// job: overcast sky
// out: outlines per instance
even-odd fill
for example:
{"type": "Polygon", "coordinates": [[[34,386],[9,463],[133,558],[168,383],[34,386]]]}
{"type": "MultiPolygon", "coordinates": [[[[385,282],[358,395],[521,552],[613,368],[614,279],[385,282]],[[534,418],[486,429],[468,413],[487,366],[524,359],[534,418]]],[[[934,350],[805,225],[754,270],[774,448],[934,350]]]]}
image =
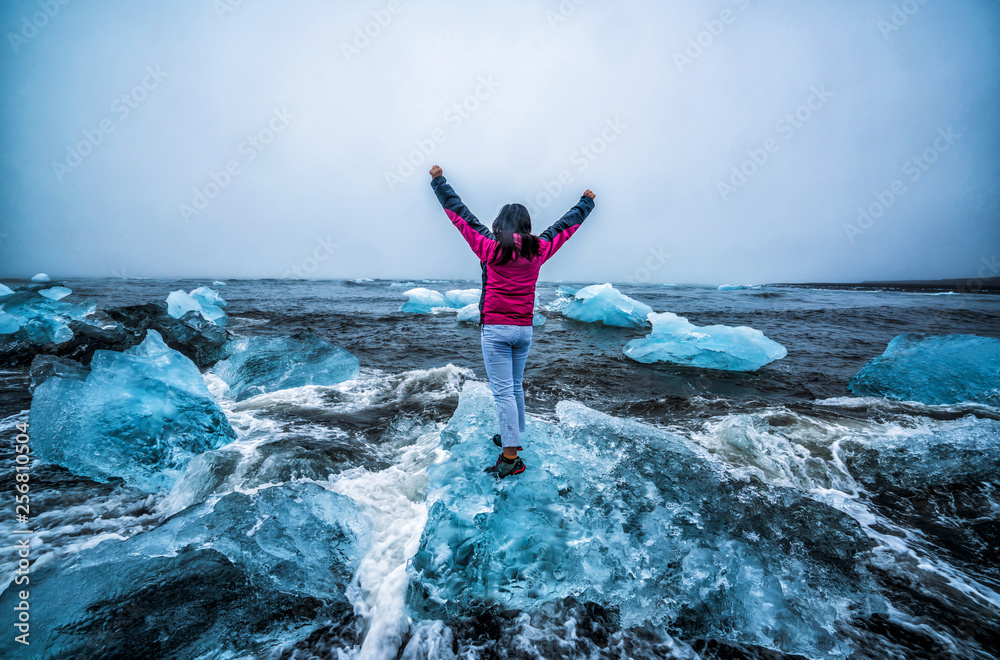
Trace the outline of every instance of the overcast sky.
{"type": "Polygon", "coordinates": [[[963,277],[994,269],[1000,246],[1000,3],[994,0],[754,0],[422,2],[279,0],[5,0],[2,9],[0,195],[0,276],[170,277],[477,278],[479,264],[438,207],[426,170],[437,163],[479,219],[489,225],[504,202],[528,204],[536,234],[558,219],[588,187],[597,192],[597,208],[572,242],[543,271],[544,280],[729,283],[963,277]]]}

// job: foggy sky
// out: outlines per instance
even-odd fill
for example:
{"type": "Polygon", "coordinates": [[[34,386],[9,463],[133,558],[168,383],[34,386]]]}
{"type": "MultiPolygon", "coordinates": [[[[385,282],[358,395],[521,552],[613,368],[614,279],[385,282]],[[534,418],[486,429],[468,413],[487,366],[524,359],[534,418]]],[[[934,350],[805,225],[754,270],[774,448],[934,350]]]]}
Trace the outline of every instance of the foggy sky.
{"type": "Polygon", "coordinates": [[[479,263],[446,218],[428,185],[428,167],[437,163],[472,210],[488,225],[505,202],[526,203],[537,234],[563,214],[588,187],[597,193],[597,208],[579,233],[542,272],[544,280],[742,283],[993,276],[1000,250],[1000,1],[888,0],[543,1],[465,2],[453,1],[101,0],[7,0],[1,11],[0,276],[151,277],[477,278],[479,263]]]}

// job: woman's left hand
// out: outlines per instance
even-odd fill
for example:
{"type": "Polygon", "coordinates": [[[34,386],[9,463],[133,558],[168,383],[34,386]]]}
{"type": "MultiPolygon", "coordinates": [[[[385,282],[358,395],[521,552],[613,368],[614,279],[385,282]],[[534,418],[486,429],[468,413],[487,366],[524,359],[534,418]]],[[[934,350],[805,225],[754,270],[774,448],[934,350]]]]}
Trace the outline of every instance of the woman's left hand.
{"type": "Polygon", "coordinates": [[[430,170],[430,175],[433,179],[443,175],[443,171],[440,166],[434,165],[430,170]]]}

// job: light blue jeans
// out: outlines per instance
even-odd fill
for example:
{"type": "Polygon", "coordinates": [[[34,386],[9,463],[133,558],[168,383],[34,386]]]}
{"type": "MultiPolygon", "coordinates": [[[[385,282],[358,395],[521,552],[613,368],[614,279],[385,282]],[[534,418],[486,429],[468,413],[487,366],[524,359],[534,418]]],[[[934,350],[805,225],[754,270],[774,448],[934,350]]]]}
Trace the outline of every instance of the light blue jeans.
{"type": "Polygon", "coordinates": [[[529,326],[499,325],[484,325],[481,340],[485,365],[497,411],[503,447],[516,447],[521,446],[520,434],[525,430],[525,409],[523,387],[523,373],[532,338],[533,327],[529,326]]]}

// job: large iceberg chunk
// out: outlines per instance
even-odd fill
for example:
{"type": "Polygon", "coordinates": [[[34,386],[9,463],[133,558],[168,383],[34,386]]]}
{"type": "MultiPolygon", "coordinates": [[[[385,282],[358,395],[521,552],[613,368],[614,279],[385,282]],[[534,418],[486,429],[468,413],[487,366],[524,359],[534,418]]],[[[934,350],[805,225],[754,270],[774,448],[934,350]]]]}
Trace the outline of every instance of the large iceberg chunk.
{"type": "Polygon", "coordinates": [[[643,363],[668,362],[690,366],[731,371],[754,371],[771,362],[787,356],[787,350],[780,344],[764,336],[762,332],[753,328],[716,325],[701,327],[691,324],[687,319],[668,312],[661,314],[650,314],[649,319],[653,326],[652,333],[645,338],[631,341],[623,350],[626,356],[643,363]]]}
{"type": "Polygon", "coordinates": [[[228,325],[228,319],[222,307],[226,306],[226,302],[221,297],[217,291],[207,287],[198,287],[189,293],[179,290],[170,293],[167,298],[168,314],[174,318],[179,319],[189,312],[193,311],[198,313],[207,320],[221,326],[228,325]]]}
{"type": "Polygon", "coordinates": [[[220,447],[236,438],[228,420],[211,397],[196,366],[188,358],[166,346],[158,332],[150,329],[142,343],[121,353],[102,350],[94,351],[89,370],[73,361],[39,355],[32,364],[32,397],[30,417],[34,447],[41,458],[103,483],[117,477],[143,489],[153,490],[170,485],[193,456],[220,447]]]}
{"type": "Polygon", "coordinates": [[[642,327],[646,325],[648,315],[653,312],[652,308],[622,294],[610,284],[588,286],[579,290],[560,310],[564,316],[580,321],[619,327],[642,327]]]}
{"type": "Polygon", "coordinates": [[[492,605],[534,613],[546,603],[574,598],[619,611],[622,626],[670,626],[691,636],[707,636],[766,645],[816,658],[845,657],[851,650],[831,632],[856,613],[885,607],[864,569],[872,544],[854,519],[799,492],[730,477],[719,463],[688,439],[636,421],[612,417],[576,403],[557,404],[558,424],[530,418],[523,437],[527,470],[515,479],[498,482],[481,471],[497,457],[490,439],[496,428],[495,407],[485,383],[467,382],[452,420],[440,436],[446,454],[428,469],[430,508],[420,547],[410,563],[409,605],[416,618],[454,620],[492,605]]]}
{"type": "Polygon", "coordinates": [[[964,402],[976,402],[1000,407],[1000,339],[968,335],[934,335],[906,334],[898,336],[891,341],[882,356],[872,359],[850,380],[849,388],[855,394],[861,396],[876,396],[899,400],[922,402],[926,404],[950,404],[964,402]]]}
{"type": "Polygon", "coordinates": [[[0,297],[2,297],[13,294],[14,290],[1,283],[0,284],[0,297]]]}
{"type": "Polygon", "coordinates": [[[309,385],[332,385],[356,378],[359,373],[359,360],[350,353],[312,334],[301,334],[290,337],[253,337],[236,340],[232,344],[233,356],[216,364],[213,372],[230,386],[232,395],[238,402],[263,393],[309,385]]]}
{"type": "MultiPolygon", "coordinates": [[[[32,608],[48,613],[49,625],[31,629],[31,643],[47,651],[41,656],[68,658],[229,658],[272,657],[272,650],[293,634],[306,635],[324,622],[335,621],[351,628],[356,622],[347,594],[361,560],[371,545],[370,524],[349,498],[328,491],[313,483],[289,483],[244,493],[234,492],[181,512],[158,527],[124,540],[109,539],[93,547],[83,547],[63,561],[33,567],[31,578],[32,608]]],[[[8,589],[0,595],[0,606],[9,611],[16,605],[16,589],[8,589]]],[[[4,651],[14,643],[12,634],[0,646],[4,651]]]]}
{"type": "Polygon", "coordinates": [[[46,283],[51,281],[51,278],[47,274],[43,273],[39,273],[31,278],[33,282],[40,283],[46,283]]]}

